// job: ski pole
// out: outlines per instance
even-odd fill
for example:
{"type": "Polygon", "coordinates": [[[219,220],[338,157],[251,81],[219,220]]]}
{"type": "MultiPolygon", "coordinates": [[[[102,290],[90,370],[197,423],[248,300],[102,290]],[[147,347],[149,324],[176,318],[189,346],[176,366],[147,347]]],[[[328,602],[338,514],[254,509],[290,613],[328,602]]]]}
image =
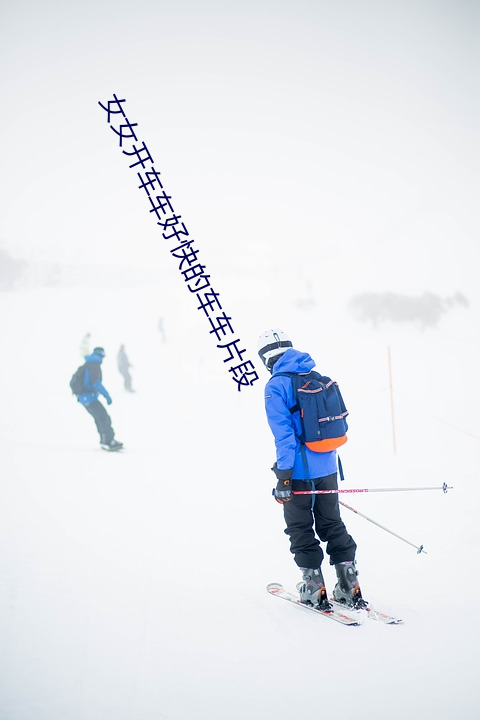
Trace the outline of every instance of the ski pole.
{"type": "Polygon", "coordinates": [[[345,507],[373,524],[377,526],[401,540],[410,545],[416,548],[418,554],[422,553],[427,554],[425,550],[423,549],[423,545],[417,546],[413,543],[409,541],[385,527],[367,516],[358,511],[352,507],[341,501],[339,501],[339,504],[345,507]]]}
{"type": "Polygon", "coordinates": [[[323,490],[293,491],[292,495],[303,495],[326,494],[351,493],[383,492],[423,491],[428,490],[442,490],[445,494],[449,489],[453,489],[453,486],[448,486],[446,482],[442,486],[432,487],[401,488],[363,488],[359,489],[355,488],[347,489],[329,489],[323,490]]]}

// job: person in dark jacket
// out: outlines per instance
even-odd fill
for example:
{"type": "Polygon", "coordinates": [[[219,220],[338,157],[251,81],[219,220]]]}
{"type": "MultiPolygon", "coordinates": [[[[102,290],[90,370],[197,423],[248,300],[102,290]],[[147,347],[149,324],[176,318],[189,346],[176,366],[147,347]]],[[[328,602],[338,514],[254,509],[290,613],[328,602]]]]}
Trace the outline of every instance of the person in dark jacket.
{"type": "Polygon", "coordinates": [[[294,349],[288,336],[280,329],[265,331],[259,338],[258,353],[264,364],[272,376],[265,387],[265,403],[267,419],[275,440],[277,458],[272,469],[277,477],[277,485],[273,492],[275,499],[283,505],[286,528],[285,533],[290,537],[290,548],[296,563],[302,571],[303,582],[298,585],[301,601],[328,610],[330,606],[321,567],[324,556],[320,541],[326,542],[326,551],[330,558],[330,564],[335,566],[337,581],[333,593],[334,599],[350,607],[362,608],[366,606],[358,583],[355,559],[356,545],[341,519],[337,494],[294,495],[292,491],[319,490],[337,490],[337,465],[336,450],[316,453],[299,440],[301,433],[300,413],[295,408],[296,403],[291,377],[276,375],[282,373],[307,374],[316,366],[310,355],[294,349]]]}
{"type": "Polygon", "coordinates": [[[85,357],[85,368],[83,384],[84,389],[77,397],[79,403],[84,406],[87,411],[94,419],[100,438],[101,447],[107,450],[118,450],[122,448],[123,444],[115,439],[110,416],[103,405],[98,398],[100,394],[104,397],[108,405],[112,404],[112,399],[102,383],[102,376],[101,365],[106,353],[102,347],[95,347],[92,353],[85,357]]]}
{"type": "Polygon", "coordinates": [[[130,392],[134,392],[132,388],[132,382],[131,375],[129,370],[132,366],[129,361],[128,357],[126,353],[124,344],[122,344],[119,349],[117,356],[117,364],[119,371],[122,376],[124,380],[124,386],[126,391],[130,392]]]}

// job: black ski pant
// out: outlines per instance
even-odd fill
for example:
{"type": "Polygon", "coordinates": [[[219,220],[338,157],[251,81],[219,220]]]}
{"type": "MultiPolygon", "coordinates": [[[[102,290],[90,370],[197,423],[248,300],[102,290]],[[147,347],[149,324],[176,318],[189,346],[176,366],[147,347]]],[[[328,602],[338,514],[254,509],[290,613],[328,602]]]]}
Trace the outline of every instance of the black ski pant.
{"type": "MultiPolygon", "coordinates": [[[[286,525],[285,533],[290,537],[290,549],[298,566],[302,568],[319,568],[322,562],[324,554],[319,541],[326,542],[326,551],[329,556],[331,565],[355,559],[356,544],[353,539],[348,533],[341,518],[337,494],[326,494],[324,495],[295,495],[291,501],[284,504],[284,514],[286,525]]],[[[323,477],[305,481],[292,479],[292,491],[337,489],[337,473],[323,477]]]]}
{"type": "Polygon", "coordinates": [[[110,444],[114,437],[114,433],[111,422],[111,418],[103,405],[99,400],[95,400],[90,404],[83,407],[93,416],[96,426],[100,436],[100,443],[110,444]]]}

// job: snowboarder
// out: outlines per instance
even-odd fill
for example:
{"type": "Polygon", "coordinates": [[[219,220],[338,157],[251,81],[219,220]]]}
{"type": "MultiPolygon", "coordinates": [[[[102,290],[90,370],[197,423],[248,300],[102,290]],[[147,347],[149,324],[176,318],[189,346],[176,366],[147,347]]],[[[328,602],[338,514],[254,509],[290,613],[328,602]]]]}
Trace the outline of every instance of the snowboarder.
{"type": "Polygon", "coordinates": [[[302,429],[291,376],[278,375],[282,373],[307,374],[316,366],[309,354],[294,349],[291,341],[281,329],[266,330],[260,337],[258,343],[258,354],[272,376],[265,387],[265,403],[267,419],[275,439],[277,459],[272,468],[277,478],[277,484],[272,493],[277,501],[283,505],[286,526],[285,533],[290,537],[290,550],[302,573],[303,582],[298,585],[301,601],[325,609],[330,608],[321,567],[324,554],[319,541],[326,542],[326,551],[336,571],[337,583],[333,591],[333,598],[349,607],[365,607],[357,577],[355,558],[356,545],[341,519],[337,494],[311,495],[293,495],[291,491],[337,489],[337,465],[336,450],[318,452],[311,450],[299,439],[302,429]]]}
{"type": "Polygon", "coordinates": [[[128,357],[126,353],[124,344],[122,344],[119,349],[117,356],[117,364],[119,371],[122,376],[124,380],[124,386],[126,391],[130,392],[134,392],[132,388],[132,383],[131,376],[129,370],[132,366],[129,361],[128,357]]]}
{"type": "Polygon", "coordinates": [[[100,444],[103,449],[111,451],[119,450],[123,447],[123,443],[119,442],[115,439],[110,417],[104,406],[98,399],[99,393],[104,397],[108,405],[112,404],[112,399],[102,383],[102,377],[101,364],[105,356],[105,350],[101,347],[95,347],[92,353],[85,357],[85,361],[83,379],[83,386],[77,396],[77,400],[93,417],[100,436],[100,444]]]}

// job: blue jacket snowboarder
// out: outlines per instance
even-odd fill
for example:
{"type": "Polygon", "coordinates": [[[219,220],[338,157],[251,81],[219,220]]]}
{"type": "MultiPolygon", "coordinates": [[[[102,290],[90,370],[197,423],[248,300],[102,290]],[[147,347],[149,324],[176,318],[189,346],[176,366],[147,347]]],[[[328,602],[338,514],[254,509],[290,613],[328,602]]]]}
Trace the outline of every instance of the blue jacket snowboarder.
{"type": "Polygon", "coordinates": [[[82,391],[77,394],[77,400],[93,417],[100,436],[100,443],[102,447],[107,450],[120,450],[124,445],[115,439],[110,416],[103,405],[99,400],[99,394],[104,397],[108,405],[112,404],[112,399],[102,383],[102,374],[101,365],[106,353],[102,347],[95,347],[92,353],[86,356],[85,360],[82,391]]]}
{"type": "Polygon", "coordinates": [[[292,373],[296,376],[306,375],[316,366],[309,354],[294,349],[291,341],[281,329],[272,329],[264,332],[258,340],[258,353],[267,369],[272,375],[265,388],[265,405],[268,422],[274,436],[276,449],[276,461],[272,467],[277,479],[277,484],[273,491],[274,498],[283,505],[286,526],[285,533],[290,537],[290,548],[296,563],[302,571],[303,582],[298,585],[301,601],[329,610],[329,604],[321,567],[324,556],[320,541],[326,542],[326,551],[336,570],[337,580],[333,593],[335,599],[350,607],[365,607],[357,577],[355,558],[356,545],[341,519],[337,494],[293,495],[295,491],[337,490],[337,461],[336,450],[317,452],[310,450],[300,439],[302,432],[300,415],[291,376],[284,376],[279,373],[292,373]]]}

